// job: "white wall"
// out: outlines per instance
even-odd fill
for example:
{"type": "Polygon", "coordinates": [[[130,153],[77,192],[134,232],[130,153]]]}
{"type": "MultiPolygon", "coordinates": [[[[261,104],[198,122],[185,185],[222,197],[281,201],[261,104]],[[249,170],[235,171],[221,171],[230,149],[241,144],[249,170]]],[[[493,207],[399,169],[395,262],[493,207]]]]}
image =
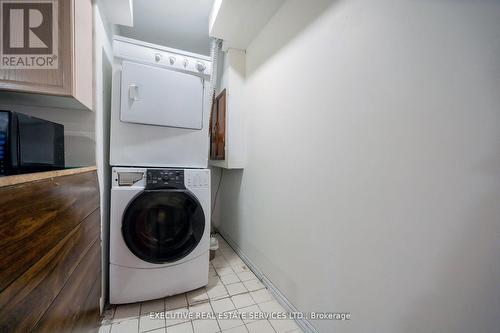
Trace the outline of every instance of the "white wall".
{"type": "Polygon", "coordinates": [[[209,22],[209,14],[212,7],[213,0],[134,0],[134,23],[132,27],[123,26],[119,26],[118,34],[126,37],[196,53],[209,55],[210,50],[208,30],[209,22]]]}
{"type": "Polygon", "coordinates": [[[500,326],[500,204],[500,1],[442,1],[386,0],[313,1],[288,0],[247,50],[246,82],[247,126],[247,163],[244,171],[225,171],[221,193],[219,228],[234,241],[300,311],[351,311],[352,318],[349,322],[316,321],[312,324],[321,332],[496,332],[500,326]]]}
{"type": "Polygon", "coordinates": [[[108,291],[108,274],[109,252],[109,199],[110,187],[109,143],[111,96],[111,87],[113,54],[112,45],[113,27],[107,22],[106,17],[101,14],[100,3],[99,5],[95,4],[93,9],[94,15],[94,39],[95,87],[96,139],[97,143],[96,148],[96,162],[98,169],[98,173],[100,188],[101,229],[102,259],[102,303],[106,302],[108,291]]]}

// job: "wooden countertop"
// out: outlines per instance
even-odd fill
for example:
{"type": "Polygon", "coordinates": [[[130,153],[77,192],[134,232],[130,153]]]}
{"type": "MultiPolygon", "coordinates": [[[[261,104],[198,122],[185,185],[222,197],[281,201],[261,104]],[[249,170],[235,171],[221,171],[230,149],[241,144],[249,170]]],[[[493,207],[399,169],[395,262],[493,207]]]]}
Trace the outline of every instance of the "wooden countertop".
{"type": "Polygon", "coordinates": [[[99,183],[95,166],[38,173],[8,176],[0,179],[0,332],[36,332],[40,333],[65,332],[89,332],[96,333],[100,322],[99,311],[101,292],[101,235],[99,183]]]}
{"type": "Polygon", "coordinates": [[[96,166],[91,166],[89,167],[73,168],[53,171],[32,173],[28,174],[12,175],[10,176],[0,177],[0,188],[29,182],[33,182],[52,178],[72,175],[90,172],[96,171],[97,170],[96,166]]]}

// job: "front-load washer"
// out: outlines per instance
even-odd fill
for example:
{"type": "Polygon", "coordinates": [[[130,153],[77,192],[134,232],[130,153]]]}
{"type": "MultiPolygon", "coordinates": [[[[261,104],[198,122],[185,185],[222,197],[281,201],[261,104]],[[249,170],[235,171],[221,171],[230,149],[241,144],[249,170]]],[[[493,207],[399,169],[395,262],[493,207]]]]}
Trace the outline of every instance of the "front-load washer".
{"type": "Polygon", "coordinates": [[[211,98],[210,88],[211,58],[204,56],[116,36],[114,42],[114,57],[110,130],[110,165],[115,166],[198,168],[206,168],[208,163],[209,133],[208,135],[211,98]]]}
{"type": "Polygon", "coordinates": [[[142,301],[173,295],[192,290],[208,284],[210,224],[210,171],[206,169],[115,168],[112,171],[111,209],[110,216],[110,265],[109,274],[110,304],[118,304],[142,301]]]}

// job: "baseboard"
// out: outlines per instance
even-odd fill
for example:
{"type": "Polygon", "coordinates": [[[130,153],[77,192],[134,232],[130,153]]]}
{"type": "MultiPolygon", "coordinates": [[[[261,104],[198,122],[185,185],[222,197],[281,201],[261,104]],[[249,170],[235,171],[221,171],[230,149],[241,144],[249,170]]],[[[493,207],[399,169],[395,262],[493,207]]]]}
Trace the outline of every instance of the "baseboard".
{"type": "MultiPolygon", "coordinates": [[[[222,231],[220,230],[216,230],[222,237],[240,257],[249,268],[257,277],[268,289],[273,295],[276,299],[287,311],[292,312],[300,312],[285,296],[262,272],[248,256],[237,246],[235,242],[222,231]]],[[[296,319],[295,321],[304,332],[309,333],[318,333],[318,332],[307,319],[296,319]]]]}

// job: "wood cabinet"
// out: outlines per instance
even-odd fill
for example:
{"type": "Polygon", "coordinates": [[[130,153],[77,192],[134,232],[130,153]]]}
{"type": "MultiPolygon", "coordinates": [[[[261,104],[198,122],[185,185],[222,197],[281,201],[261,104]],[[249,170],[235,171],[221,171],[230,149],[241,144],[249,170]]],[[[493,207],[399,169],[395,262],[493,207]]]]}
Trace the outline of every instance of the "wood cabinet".
{"type": "Polygon", "coordinates": [[[3,104],[32,104],[44,106],[51,106],[82,109],[93,109],[93,56],[92,21],[92,0],[54,0],[57,10],[58,27],[56,37],[57,43],[57,69],[21,69],[0,67],[0,99],[3,104]]]}
{"type": "Polygon", "coordinates": [[[0,332],[97,332],[100,319],[101,276],[101,258],[99,192],[96,167],[4,177],[0,178],[0,250],[0,332]]]}
{"type": "Polygon", "coordinates": [[[226,88],[214,99],[212,106],[212,111],[210,119],[210,160],[225,160],[225,139],[226,135],[225,131],[226,127],[226,88]]]}
{"type": "Polygon", "coordinates": [[[245,159],[245,109],[246,105],[243,94],[244,90],[245,64],[245,51],[236,49],[230,49],[222,54],[222,65],[219,69],[220,76],[219,89],[220,92],[213,104],[212,108],[210,129],[211,133],[210,155],[209,164],[213,166],[229,169],[240,169],[244,167],[245,159]]]}

